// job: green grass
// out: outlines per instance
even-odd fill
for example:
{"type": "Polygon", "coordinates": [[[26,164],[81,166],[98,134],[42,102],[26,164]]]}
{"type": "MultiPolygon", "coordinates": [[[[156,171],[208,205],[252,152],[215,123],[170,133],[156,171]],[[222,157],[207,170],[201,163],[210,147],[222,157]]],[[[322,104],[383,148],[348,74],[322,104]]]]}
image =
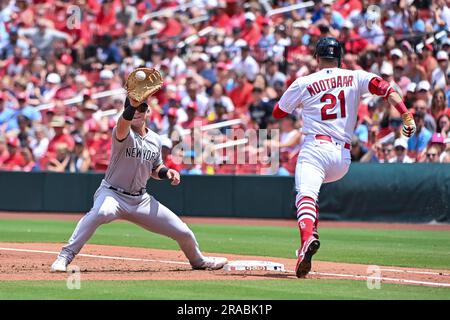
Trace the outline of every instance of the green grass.
{"type": "Polygon", "coordinates": [[[381,299],[391,300],[410,299],[450,299],[450,289],[414,286],[406,286],[391,284],[382,284],[380,289],[369,290],[364,281],[335,280],[253,280],[251,281],[85,281],[81,281],[81,288],[77,290],[68,290],[65,281],[12,281],[0,282],[0,299],[137,299],[221,299],[225,300],[234,299],[268,299],[272,300],[281,299],[381,299]]]}
{"type": "MultiPolygon", "coordinates": [[[[322,228],[320,232],[322,247],[316,256],[316,260],[396,266],[436,268],[450,269],[450,232],[442,231],[392,230],[364,229],[322,228]]],[[[299,242],[298,230],[294,227],[211,225],[194,224],[190,226],[196,235],[202,250],[212,252],[291,258],[295,258],[294,254],[299,242]]],[[[0,219],[0,242],[65,242],[70,236],[77,222],[69,221],[37,220],[12,220],[0,219]]],[[[114,222],[99,228],[89,243],[164,249],[178,249],[177,243],[172,240],[149,232],[127,222],[114,222]]]]}

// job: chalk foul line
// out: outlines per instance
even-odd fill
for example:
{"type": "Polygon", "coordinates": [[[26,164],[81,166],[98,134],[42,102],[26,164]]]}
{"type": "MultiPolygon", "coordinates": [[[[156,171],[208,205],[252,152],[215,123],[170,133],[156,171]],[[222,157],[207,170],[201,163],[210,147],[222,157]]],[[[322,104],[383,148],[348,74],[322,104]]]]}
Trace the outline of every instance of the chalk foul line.
{"type": "MultiPolygon", "coordinates": [[[[125,257],[109,256],[86,254],[78,254],[78,256],[101,259],[118,260],[130,261],[151,262],[184,265],[190,265],[189,263],[180,261],[150,259],[125,257]]],[[[445,283],[424,281],[403,279],[387,277],[370,277],[371,280],[389,281],[401,283],[424,285],[442,287],[450,287],[450,283],[445,283]]],[[[317,272],[309,272],[313,275],[337,277],[367,280],[370,276],[363,276],[359,275],[335,273],[317,272]]],[[[24,252],[31,253],[37,253],[58,255],[60,252],[54,251],[36,250],[30,249],[8,248],[0,247],[0,251],[24,252]]],[[[395,269],[381,269],[381,271],[405,273],[405,272],[410,271],[409,273],[437,275],[448,275],[443,273],[433,272],[419,271],[395,269]]],[[[294,270],[287,270],[284,272],[294,273],[294,270]]]]}

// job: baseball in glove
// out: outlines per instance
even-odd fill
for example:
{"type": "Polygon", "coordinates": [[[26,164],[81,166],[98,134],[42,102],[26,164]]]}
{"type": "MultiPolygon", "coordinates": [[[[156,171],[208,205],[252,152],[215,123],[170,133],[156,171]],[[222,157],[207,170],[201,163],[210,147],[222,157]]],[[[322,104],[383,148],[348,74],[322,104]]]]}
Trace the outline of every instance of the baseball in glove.
{"type": "Polygon", "coordinates": [[[163,82],[162,77],[159,71],[153,68],[138,68],[128,75],[125,85],[125,90],[127,91],[127,95],[132,99],[140,103],[145,102],[148,97],[154,94],[162,88],[163,82]]]}

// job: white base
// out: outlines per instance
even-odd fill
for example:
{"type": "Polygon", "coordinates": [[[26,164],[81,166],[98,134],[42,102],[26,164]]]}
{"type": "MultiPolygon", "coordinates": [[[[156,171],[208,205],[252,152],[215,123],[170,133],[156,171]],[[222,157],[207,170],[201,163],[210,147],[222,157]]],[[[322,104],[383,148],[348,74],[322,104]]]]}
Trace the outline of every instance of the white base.
{"type": "Polygon", "coordinates": [[[237,261],[231,261],[222,268],[226,271],[274,271],[283,272],[285,271],[284,264],[273,262],[267,261],[245,260],[241,260],[237,261]]]}

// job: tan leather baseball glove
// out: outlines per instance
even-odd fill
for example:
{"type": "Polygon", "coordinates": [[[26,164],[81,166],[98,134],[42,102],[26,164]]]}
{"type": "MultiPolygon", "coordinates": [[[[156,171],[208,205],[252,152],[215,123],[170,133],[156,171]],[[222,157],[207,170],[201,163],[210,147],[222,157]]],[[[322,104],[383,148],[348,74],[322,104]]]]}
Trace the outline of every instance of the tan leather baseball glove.
{"type": "Polygon", "coordinates": [[[162,77],[159,71],[153,68],[138,68],[128,75],[125,85],[125,89],[127,93],[130,98],[141,103],[146,101],[148,97],[154,94],[162,88],[163,82],[162,77]],[[138,71],[142,71],[145,75],[145,77],[139,78],[139,74],[143,74],[138,71]],[[135,75],[138,74],[138,76],[135,75]]]}

